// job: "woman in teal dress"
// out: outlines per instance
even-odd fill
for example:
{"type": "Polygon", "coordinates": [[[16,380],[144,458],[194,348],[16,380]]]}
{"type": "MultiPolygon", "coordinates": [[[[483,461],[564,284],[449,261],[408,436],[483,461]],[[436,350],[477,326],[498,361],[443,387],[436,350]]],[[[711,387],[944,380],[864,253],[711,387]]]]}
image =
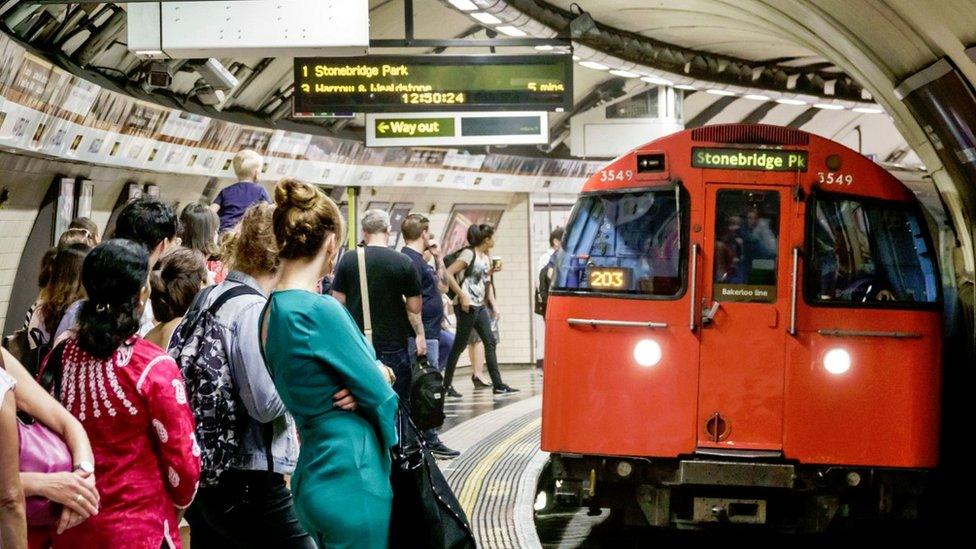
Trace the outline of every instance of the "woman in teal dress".
{"type": "Polygon", "coordinates": [[[275,190],[274,228],[281,261],[281,280],[268,301],[263,332],[266,359],[282,401],[295,418],[301,440],[300,454],[292,482],[297,519],[322,548],[388,548],[392,498],[389,449],[397,442],[395,419],[398,403],[385,372],[377,364],[374,352],[345,308],[331,297],[316,293],[317,282],[331,269],[342,232],[341,214],[335,204],[318,189],[294,180],[283,180],[275,190]],[[331,397],[345,387],[356,401],[356,411],[344,411],[331,397]]]}

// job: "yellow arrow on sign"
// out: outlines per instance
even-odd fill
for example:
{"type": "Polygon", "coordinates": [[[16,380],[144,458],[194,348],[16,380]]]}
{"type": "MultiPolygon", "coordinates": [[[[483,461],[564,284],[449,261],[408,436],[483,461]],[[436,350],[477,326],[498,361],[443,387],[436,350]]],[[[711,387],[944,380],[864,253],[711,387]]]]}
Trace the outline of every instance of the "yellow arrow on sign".
{"type": "Polygon", "coordinates": [[[389,126],[386,122],[380,122],[377,126],[377,128],[378,132],[384,134],[388,132],[389,126]]]}

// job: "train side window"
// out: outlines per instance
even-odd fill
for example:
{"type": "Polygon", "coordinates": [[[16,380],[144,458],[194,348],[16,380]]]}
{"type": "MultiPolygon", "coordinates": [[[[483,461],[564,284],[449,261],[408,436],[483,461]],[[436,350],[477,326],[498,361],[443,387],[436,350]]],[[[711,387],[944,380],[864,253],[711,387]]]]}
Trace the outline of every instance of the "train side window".
{"type": "Polygon", "coordinates": [[[713,280],[715,301],[772,302],[776,300],[777,259],[779,246],[780,200],[778,191],[757,191],[726,189],[717,191],[716,199],[715,238],[713,280]]]}
{"type": "Polygon", "coordinates": [[[562,247],[556,254],[553,289],[581,293],[606,293],[618,295],[673,297],[680,293],[682,286],[680,269],[683,245],[678,190],[668,189],[592,194],[581,197],[568,224],[562,247]]]}
{"type": "Polygon", "coordinates": [[[837,197],[819,196],[815,200],[809,244],[809,260],[806,282],[808,300],[827,304],[868,304],[878,306],[904,306],[910,304],[937,303],[939,279],[925,226],[918,214],[904,204],[837,197]]]}

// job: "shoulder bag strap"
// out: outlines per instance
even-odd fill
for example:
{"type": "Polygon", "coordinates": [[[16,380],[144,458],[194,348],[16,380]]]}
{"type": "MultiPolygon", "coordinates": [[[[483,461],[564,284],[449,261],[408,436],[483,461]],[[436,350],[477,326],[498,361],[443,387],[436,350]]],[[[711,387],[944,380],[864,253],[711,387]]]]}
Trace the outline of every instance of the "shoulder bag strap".
{"type": "Polygon", "coordinates": [[[361,246],[357,253],[359,276],[359,281],[363,313],[364,331],[367,340],[371,346],[373,342],[372,333],[371,316],[367,280],[365,256],[366,246],[361,246]]]}
{"type": "Polygon", "coordinates": [[[252,295],[263,296],[263,293],[245,284],[241,284],[226,291],[217,298],[211,306],[207,309],[211,314],[215,314],[226,302],[236,297],[244,295],[252,295]]]}
{"type": "Polygon", "coordinates": [[[66,339],[53,348],[47,357],[43,371],[40,375],[39,384],[60,402],[62,380],[63,376],[63,367],[62,362],[64,350],[67,344],[68,340],[66,339]]]}

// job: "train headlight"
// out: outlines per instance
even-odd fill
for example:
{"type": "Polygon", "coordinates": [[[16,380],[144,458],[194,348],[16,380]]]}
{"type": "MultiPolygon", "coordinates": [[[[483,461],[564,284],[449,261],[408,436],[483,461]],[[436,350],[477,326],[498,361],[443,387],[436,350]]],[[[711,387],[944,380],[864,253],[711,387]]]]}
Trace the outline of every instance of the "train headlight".
{"type": "Polygon", "coordinates": [[[617,463],[616,471],[617,475],[621,478],[626,478],[630,476],[633,472],[633,468],[632,464],[627,461],[621,461],[617,463]]]}
{"type": "Polygon", "coordinates": [[[845,373],[851,368],[851,356],[845,349],[835,348],[826,352],[823,359],[824,368],[830,373],[836,375],[840,375],[845,373]]]}
{"type": "Polygon", "coordinates": [[[636,362],[640,365],[646,367],[652,367],[659,363],[662,357],[662,350],[660,345],[655,341],[651,339],[642,339],[634,347],[633,355],[636,362]]]}

